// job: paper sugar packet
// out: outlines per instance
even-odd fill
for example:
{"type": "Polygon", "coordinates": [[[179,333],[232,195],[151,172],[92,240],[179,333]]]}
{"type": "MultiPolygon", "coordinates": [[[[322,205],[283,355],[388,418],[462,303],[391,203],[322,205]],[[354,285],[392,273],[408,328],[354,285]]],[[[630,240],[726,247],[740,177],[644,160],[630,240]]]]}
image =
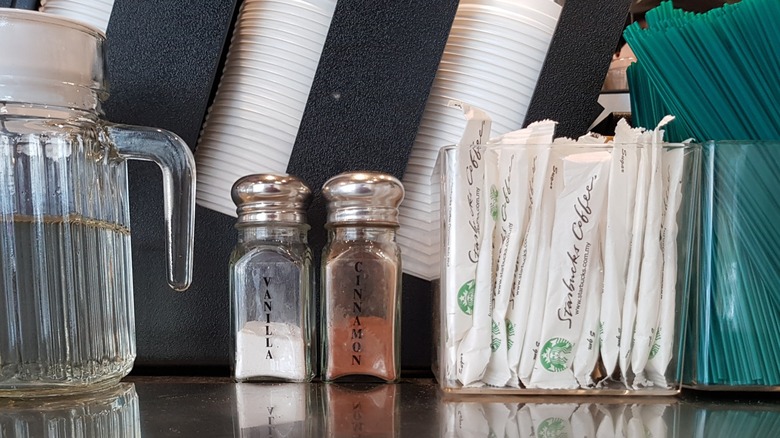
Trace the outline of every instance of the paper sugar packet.
{"type": "Polygon", "coordinates": [[[615,426],[613,418],[613,414],[609,406],[603,405],[597,405],[596,408],[599,412],[600,420],[597,425],[597,428],[595,434],[595,438],[614,438],[617,436],[615,432],[615,426]]]}
{"type": "Polygon", "coordinates": [[[508,418],[505,429],[504,434],[504,438],[521,438],[520,432],[518,428],[518,421],[522,421],[522,414],[518,419],[518,415],[520,411],[520,406],[516,403],[506,403],[505,405],[510,412],[508,418]]]}
{"type": "Polygon", "coordinates": [[[452,419],[452,422],[445,424],[445,428],[443,436],[454,437],[482,437],[489,436],[490,432],[490,425],[486,413],[485,404],[474,402],[462,402],[460,403],[444,403],[445,411],[448,419],[452,419]]]}
{"type": "Polygon", "coordinates": [[[649,436],[655,438],[665,438],[670,434],[664,417],[667,406],[662,404],[647,404],[639,407],[639,418],[641,418],[644,428],[644,435],[645,437],[649,436]]]}
{"type": "Polygon", "coordinates": [[[661,247],[663,254],[662,283],[658,321],[654,339],[646,369],[647,378],[656,385],[665,388],[669,385],[665,376],[672,356],[672,349],[674,345],[676,292],[678,271],[677,266],[677,241],[678,227],[677,217],[682,199],[682,186],[684,155],[684,151],[680,146],[663,151],[663,157],[662,172],[664,185],[663,222],[661,241],[661,247]]]}
{"type": "Polygon", "coordinates": [[[585,306],[585,313],[581,333],[576,346],[573,367],[575,377],[581,388],[594,387],[594,382],[592,375],[598,361],[600,349],[599,322],[602,294],[603,278],[602,245],[603,238],[594,239],[590,260],[589,277],[586,287],[587,295],[585,306]]]}
{"type": "Polygon", "coordinates": [[[535,432],[533,436],[538,437],[575,437],[570,419],[579,405],[571,403],[564,404],[530,404],[530,414],[535,432]]]}
{"type": "Polygon", "coordinates": [[[501,387],[506,386],[512,376],[507,359],[507,334],[514,331],[513,325],[507,318],[507,309],[510,303],[515,265],[521,244],[529,208],[520,204],[528,198],[520,193],[524,188],[527,169],[527,150],[523,148],[490,144],[490,152],[498,153],[498,179],[500,186],[498,192],[498,215],[495,226],[494,235],[496,267],[495,280],[493,289],[491,354],[487,368],[482,380],[488,385],[501,387]]]}
{"type": "Polygon", "coordinates": [[[521,438],[531,438],[536,437],[535,431],[531,414],[531,407],[527,404],[521,407],[518,411],[516,417],[516,421],[518,432],[518,436],[521,438]]]}
{"type": "Polygon", "coordinates": [[[497,266],[493,320],[496,331],[493,341],[491,358],[483,380],[487,385],[519,387],[516,371],[519,360],[520,339],[518,335],[524,332],[527,316],[522,313],[528,310],[518,295],[517,281],[518,271],[524,263],[527,253],[527,246],[525,239],[532,208],[533,179],[532,175],[541,148],[548,148],[554,133],[555,123],[550,121],[532,123],[528,128],[513,132],[491,140],[491,144],[500,149],[502,158],[499,165],[499,180],[504,181],[500,194],[500,212],[496,230],[500,232],[500,248],[497,266]]]}
{"type": "MultiPolygon", "coordinates": [[[[536,200],[538,208],[532,218],[536,218],[538,222],[530,222],[528,230],[528,248],[535,248],[526,253],[521,251],[521,256],[527,255],[525,262],[530,268],[523,270],[516,279],[522,298],[530,290],[530,297],[525,297],[528,301],[526,313],[527,317],[518,367],[518,375],[524,386],[531,387],[531,375],[540,350],[540,338],[542,327],[542,317],[544,313],[548,286],[548,274],[550,247],[553,219],[555,214],[555,201],[563,185],[560,173],[562,157],[571,152],[567,147],[576,144],[578,140],[566,138],[558,138],[553,141],[554,149],[547,149],[540,157],[544,158],[546,165],[537,176],[541,177],[541,189],[537,191],[538,195],[536,200]]],[[[580,138],[583,143],[602,143],[605,139],[597,136],[587,135],[580,138]]],[[[523,309],[527,305],[523,301],[523,309]]]]}
{"type": "Polygon", "coordinates": [[[614,138],[611,164],[606,217],[606,233],[603,251],[604,267],[604,281],[600,315],[601,328],[600,345],[601,357],[607,376],[612,375],[616,367],[619,354],[621,319],[626,283],[635,204],[639,153],[637,143],[644,129],[638,128],[631,128],[625,120],[621,119],[617,125],[614,138]]]}
{"type": "Polygon", "coordinates": [[[661,246],[661,233],[663,218],[663,184],[661,170],[662,144],[663,132],[661,128],[673,120],[672,116],[666,116],[659,124],[653,133],[650,147],[651,163],[650,177],[647,200],[647,217],[644,231],[645,237],[643,246],[640,279],[637,300],[637,313],[634,331],[631,364],[632,371],[635,375],[634,387],[644,386],[648,384],[644,376],[644,371],[655,337],[655,330],[657,326],[661,294],[663,257],[661,246]]]}
{"type": "Polygon", "coordinates": [[[647,201],[651,167],[650,155],[651,133],[645,132],[640,135],[638,142],[640,154],[638,165],[634,215],[631,227],[631,242],[622,310],[618,362],[621,373],[621,380],[628,386],[627,382],[631,360],[631,350],[637,307],[637,297],[644,239],[645,222],[647,213],[647,201]]]}
{"type": "Polygon", "coordinates": [[[462,110],[467,121],[463,135],[457,146],[456,159],[445,163],[451,167],[441,174],[451,175],[446,180],[447,205],[443,206],[444,253],[445,273],[442,279],[442,289],[445,296],[446,320],[445,359],[443,365],[447,379],[455,380],[457,376],[457,350],[460,342],[472,325],[476,287],[476,273],[482,237],[480,228],[481,212],[486,201],[483,194],[484,174],[484,144],[489,138],[491,126],[490,118],[484,111],[459,101],[451,101],[449,106],[462,110]]]}
{"type": "Polygon", "coordinates": [[[466,333],[458,347],[457,354],[457,377],[463,386],[480,385],[491,355],[491,345],[493,329],[492,315],[494,299],[495,263],[494,250],[495,240],[494,230],[498,212],[498,162],[499,156],[496,149],[485,149],[484,153],[483,194],[483,207],[480,212],[480,239],[475,281],[475,290],[473,304],[472,326],[466,333]]]}
{"type": "Polygon", "coordinates": [[[572,438],[593,438],[596,434],[596,426],[594,422],[594,405],[582,403],[578,407],[572,415],[570,421],[572,429],[572,438]]]}
{"type": "Polygon", "coordinates": [[[542,318],[545,308],[547,292],[547,277],[550,249],[550,243],[555,211],[555,201],[563,185],[561,175],[561,154],[553,150],[561,145],[561,139],[556,139],[553,143],[553,147],[545,148],[541,150],[536,163],[539,167],[534,177],[534,197],[532,213],[527,231],[527,257],[525,261],[527,267],[523,270],[520,278],[516,278],[516,286],[521,297],[525,294],[530,294],[526,313],[525,330],[520,351],[517,375],[525,387],[530,387],[534,363],[539,353],[539,338],[542,326],[542,318]]]}
{"type": "MultiPolygon", "coordinates": [[[[483,403],[486,417],[489,425],[489,433],[481,436],[492,437],[506,437],[506,430],[509,423],[511,412],[510,408],[506,404],[502,403],[493,402],[491,403],[483,403]]],[[[514,424],[511,425],[514,429],[514,424]]]]}
{"type": "Polygon", "coordinates": [[[531,387],[551,389],[573,389],[579,386],[572,370],[575,349],[583,327],[588,294],[598,292],[588,290],[593,269],[594,250],[600,237],[599,223],[606,200],[609,175],[610,153],[606,151],[569,154],[562,159],[563,187],[555,202],[555,212],[550,250],[547,294],[540,340],[541,347],[531,376],[531,387]]]}

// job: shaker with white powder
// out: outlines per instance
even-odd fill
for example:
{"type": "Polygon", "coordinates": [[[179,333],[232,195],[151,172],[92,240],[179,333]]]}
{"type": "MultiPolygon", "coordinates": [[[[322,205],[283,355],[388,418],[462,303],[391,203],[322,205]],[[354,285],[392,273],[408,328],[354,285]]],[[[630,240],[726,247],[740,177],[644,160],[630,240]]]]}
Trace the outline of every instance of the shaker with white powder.
{"type": "Polygon", "coordinates": [[[232,197],[237,206],[238,243],[230,259],[230,285],[233,322],[233,375],[236,381],[310,381],[314,376],[312,340],[313,322],[311,252],[307,243],[306,209],[310,200],[311,190],[298,178],[286,175],[256,174],[239,179],[233,186],[232,197]]]}

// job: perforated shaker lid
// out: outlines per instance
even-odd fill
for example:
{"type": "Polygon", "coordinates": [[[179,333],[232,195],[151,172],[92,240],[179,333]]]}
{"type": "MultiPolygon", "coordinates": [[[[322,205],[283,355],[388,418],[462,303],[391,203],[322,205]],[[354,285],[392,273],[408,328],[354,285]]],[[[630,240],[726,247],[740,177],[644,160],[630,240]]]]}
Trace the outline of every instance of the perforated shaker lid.
{"type": "Polygon", "coordinates": [[[237,207],[238,220],[237,225],[247,224],[246,225],[270,222],[291,223],[306,223],[306,213],[311,197],[311,191],[302,180],[294,176],[288,175],[266,174],[254,174],[243,177],[235,182],[231,191],[232,198],[237,207]]]}
{"type": "Polygon", "coordinates": [[[366,223],[398,226],[398,208],[404,197],[404,189],[402,183],[393,176],[377,172],[359,171],[342,173],[330,179],[324,184],[322,193],[327,202],[328,215],[327,219],[328,225],[353,224],[362,224],[366,223]]]}

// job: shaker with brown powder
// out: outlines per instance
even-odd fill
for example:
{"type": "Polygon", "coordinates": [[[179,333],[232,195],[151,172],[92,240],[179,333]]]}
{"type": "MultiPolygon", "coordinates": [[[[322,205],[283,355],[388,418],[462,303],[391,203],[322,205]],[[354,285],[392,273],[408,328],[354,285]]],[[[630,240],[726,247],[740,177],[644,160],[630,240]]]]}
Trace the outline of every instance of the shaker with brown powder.
{"type": "Polygon", "coordinates": [[[328,203],[328,219],[329,239],[322,256],[322,333],[323,337],[322,378],[327,381],[370,377],[389,382],[396,381],[399,375],[401,263],[400,252],[394,236],[398,227],[398,207],[404,196],[403,186],[397,179],[389,175],[373,172],[347,172],[334,177],[325,183],[322,193],[328,203]]]}

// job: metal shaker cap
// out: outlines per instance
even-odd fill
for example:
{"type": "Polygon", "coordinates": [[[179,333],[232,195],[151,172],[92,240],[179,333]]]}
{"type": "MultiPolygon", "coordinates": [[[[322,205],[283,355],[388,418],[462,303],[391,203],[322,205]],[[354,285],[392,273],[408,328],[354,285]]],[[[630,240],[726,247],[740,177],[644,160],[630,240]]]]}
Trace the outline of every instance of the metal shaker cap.
{"type": "Polygon", "coordinates": [[[311,191],[302,180],[294,176],[270,174],[253,174],[241,178],[234,183],[231,192],[232,199],[237,206],[238,221],[237,226],[244,224],[248,225],[271,222],[292,223],[306,223],[306,211],[311,199],[311,191]]]}
{"type": "Polygon", "coordinates": [[[377,172],[359,171],[342,173],[328,180],[323,186],[322,193],[327,202],[328,215],[327,220],[328,225],[351,224],[361,224],[366,223],[383,225],[398,226],[398,208],[404,197],[404,189],[402,183],[393,176],[377,172]]]}

